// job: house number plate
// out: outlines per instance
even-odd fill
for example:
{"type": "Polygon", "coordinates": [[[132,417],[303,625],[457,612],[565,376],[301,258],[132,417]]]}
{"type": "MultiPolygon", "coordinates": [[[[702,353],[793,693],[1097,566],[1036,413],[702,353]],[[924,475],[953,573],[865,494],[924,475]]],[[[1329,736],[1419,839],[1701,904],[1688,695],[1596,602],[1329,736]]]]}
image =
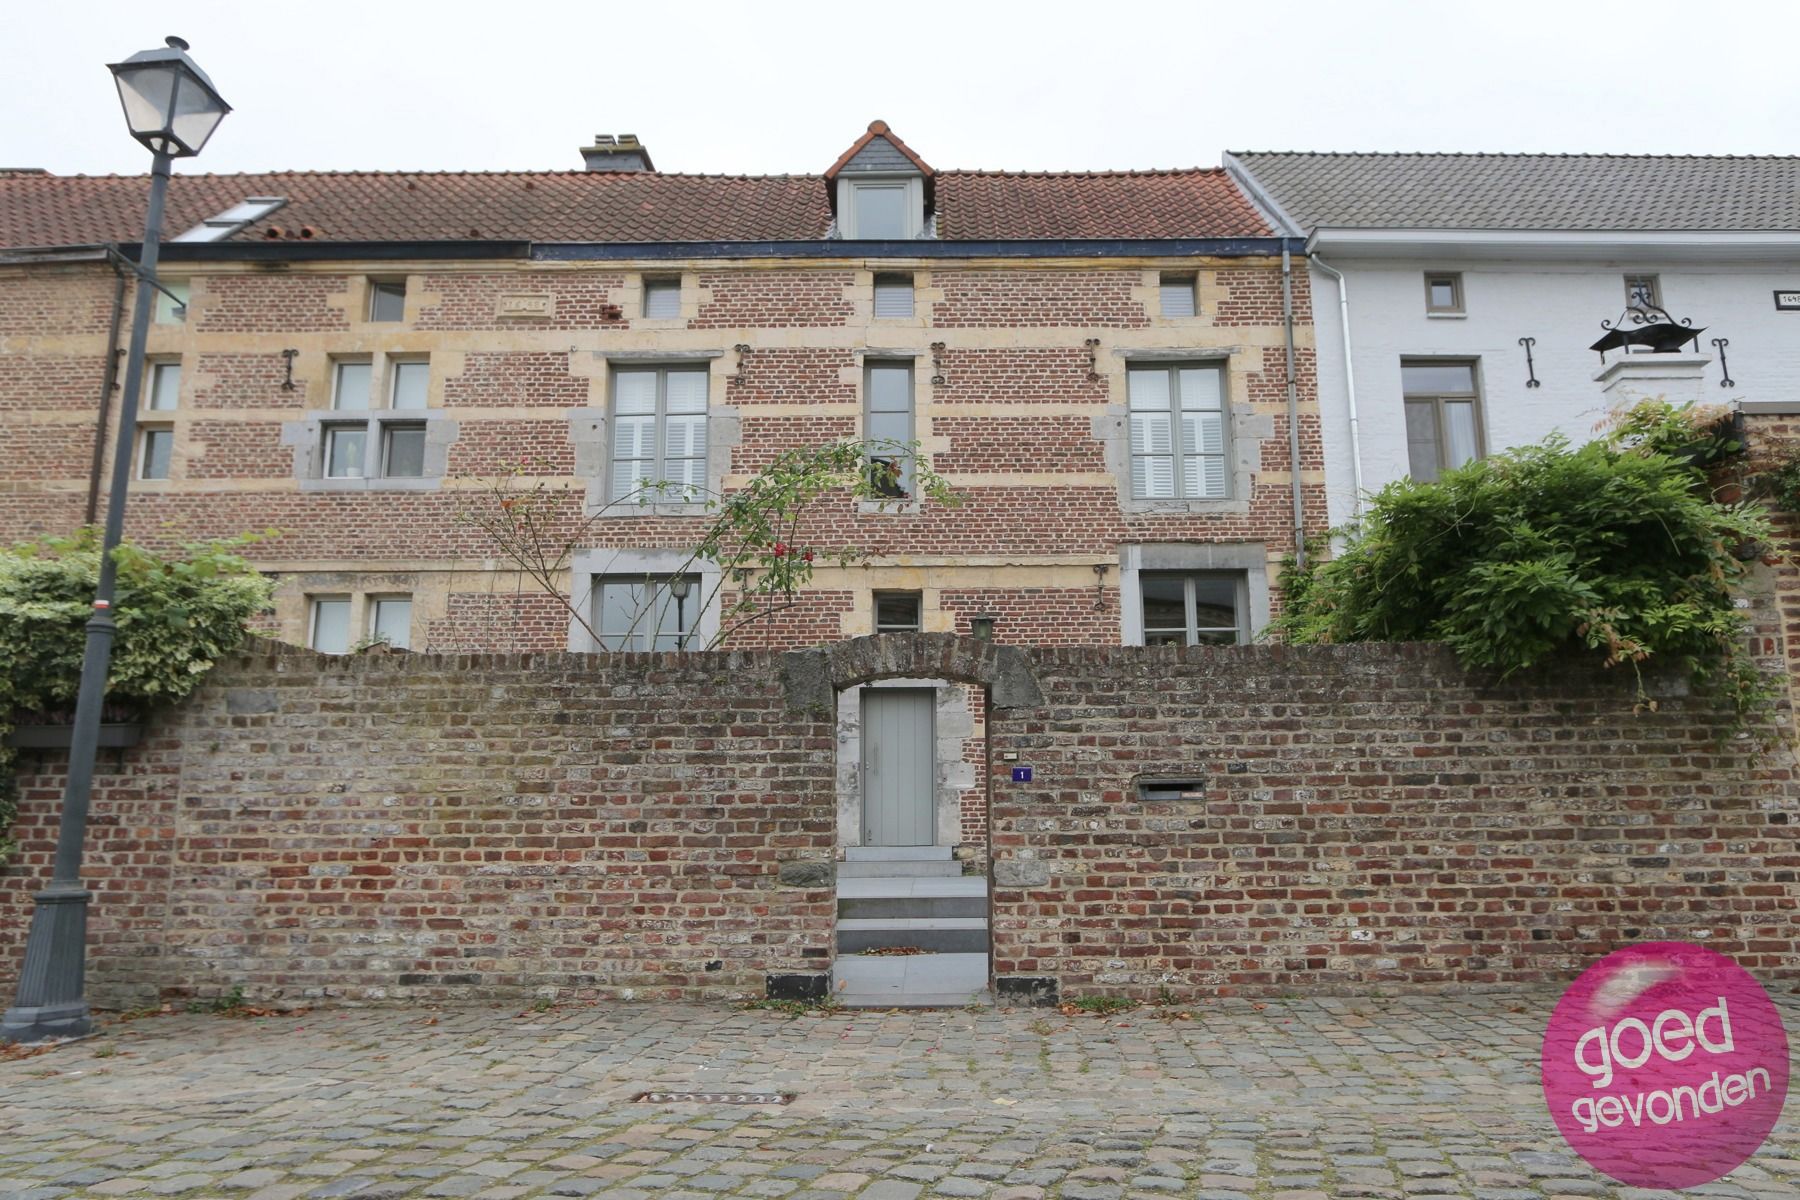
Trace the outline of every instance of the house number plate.
{"type": "Polygon", "coordinates": [[[650,1091],[641,1093],[636,1098],[637,1102],[657,1104],[674,1103],[727,1104],[740,1105],[784,1105],[792,1102],[793,1094],[769,1092],[706,1092],[684,1091],[650,1091]]]}
{"type": "Polygon", "coordinates": [[[1774,291],[1776,311],[1800,311],[1800,290],[1792,290],[1783,289],[1774,291]]]}

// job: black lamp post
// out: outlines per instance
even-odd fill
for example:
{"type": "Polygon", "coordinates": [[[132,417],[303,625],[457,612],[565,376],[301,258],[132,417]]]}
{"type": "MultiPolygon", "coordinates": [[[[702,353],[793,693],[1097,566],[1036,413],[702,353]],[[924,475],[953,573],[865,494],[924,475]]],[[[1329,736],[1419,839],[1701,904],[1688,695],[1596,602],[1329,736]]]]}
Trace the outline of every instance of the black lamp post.
{"type": "Polygon", "coordinates": [[[89,892],[81,885],[80,870],[98,736],[115,628],[111,610],[116,576],[113,552],[120,543],[135,440],[135,427],[167,186],[172,159],[198,154],[229,109],[206,75],[186,54],[187,43],[171,36],[165,48],[141,52],[108,68],[113,72],[130,133],[153,153],[151,183],[125,378],[94,610],[86,625],[86,643],[52,878],[46,889],[37,894],[14,1005],[0,1020],[0,1041],[31,1042],[87,1035],[92,1025],[85,993],[85,933],[89,892]]]}

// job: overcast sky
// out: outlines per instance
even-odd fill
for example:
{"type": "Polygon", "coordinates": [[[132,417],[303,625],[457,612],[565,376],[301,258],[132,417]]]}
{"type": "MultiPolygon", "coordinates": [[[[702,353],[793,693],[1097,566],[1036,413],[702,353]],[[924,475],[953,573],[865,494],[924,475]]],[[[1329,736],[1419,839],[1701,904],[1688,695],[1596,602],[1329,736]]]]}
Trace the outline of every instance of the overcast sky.
{"type": "Polygon", "coordinates": [[[595,132],[639,134],[665,172],[819,173],[877,116],[937,168],[1102,169],[1216,165],[1222,149],[1800,153],[1800,5],[1788,0],[1568,0],[1501,3],[1138,3],[1127,0],[1014,4],[680,3],[327,0],[296,4],[15,0],[4,22],[16,57],[0,77],[0,166],[43,167],[59,173],[142,173],[148,156],[127,138],[106,64],[179,33],[234,109],[202,156],[177,170],[360,169],[572,169],[595,132]]]}

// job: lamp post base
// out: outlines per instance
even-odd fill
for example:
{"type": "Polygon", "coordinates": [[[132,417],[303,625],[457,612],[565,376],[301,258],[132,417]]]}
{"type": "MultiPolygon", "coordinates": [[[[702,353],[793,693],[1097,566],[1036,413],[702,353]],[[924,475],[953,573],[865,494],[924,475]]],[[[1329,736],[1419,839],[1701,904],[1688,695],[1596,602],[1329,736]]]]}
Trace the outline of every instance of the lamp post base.
{"type": "Polygon", "coordinates": [[[0,1018],[0,1042],[30,1043],[87,1036],[93,1029],[84,987],[87,908],[92,894],[80,886],[60,887],[54,885],[35,896],[35,907],[20,975],[15,1005],[0,1018]]]}

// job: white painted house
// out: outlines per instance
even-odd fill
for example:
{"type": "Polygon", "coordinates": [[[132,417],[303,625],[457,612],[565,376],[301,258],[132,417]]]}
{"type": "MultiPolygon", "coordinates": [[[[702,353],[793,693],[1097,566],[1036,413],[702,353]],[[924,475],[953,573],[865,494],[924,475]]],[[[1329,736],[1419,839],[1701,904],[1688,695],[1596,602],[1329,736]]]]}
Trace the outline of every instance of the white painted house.
{"type": "Polygon", "coordinates": [[[1330,513],[1334,527],[1358,515],[1359,498],[1402,476],[1429,477],[1439,468],[1562,432],[1575,441],[1588,440],[1613,404],[1636,395],[1735,403],[1749,410],[1800,410],[1800,157],[1241,153],[1226,154],[1224,165],[1288,233],[1308,239],[1330,513]],[[1704,330],[1677,353],[1596,353],[1604,321],[1637,332],[1665,318],[1704,330]]]}

